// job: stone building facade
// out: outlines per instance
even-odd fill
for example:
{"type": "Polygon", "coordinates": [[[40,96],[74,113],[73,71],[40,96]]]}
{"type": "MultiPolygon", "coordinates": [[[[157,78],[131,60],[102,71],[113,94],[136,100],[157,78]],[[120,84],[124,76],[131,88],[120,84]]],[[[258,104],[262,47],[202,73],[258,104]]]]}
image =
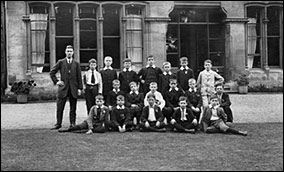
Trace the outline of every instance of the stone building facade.
{"type": "Polygon", "coordinates": [[[57,60],[65,57],[64,48],[68,43],[74,46],[74,58],[80,62],[83,71],[87,68],[89,58],[97,58],[99,68],[103,67],[103,57],[110,54],[114,60],[113,67],[119,71],[123,66],[122,62],[124,58],[131,58],[133,62],[133,67],[136,72],[146,65],[146,56],[153,55],[156,59],[156,65],[162,67],[163,61],[170,61],[174,70],[178,70],[180,57],[185,56],[189,57],[189,66],[194,70],[196,77],[203,68],[203,61],[211,58],[215,70],[225,77],[227,91],[235,91],[237,86],[234,79],[243,72],[249,73],[250,84],[268,83],[273,85],[283,85],[283,1],[277,1],[150,1],[23,1],[1,1],[1,60],[7,67],[2,71],[1,65],[1,85],[8,86],[5,92],[9,94],[9,83],[18,80],[33,78],[39,85],[30,93],[40,98],[55,96],[56,88],[49,77],[50,68],[55,64],[57,60]],[[5,53],[2,53],[2,46],[5,47],[5,53]]]}

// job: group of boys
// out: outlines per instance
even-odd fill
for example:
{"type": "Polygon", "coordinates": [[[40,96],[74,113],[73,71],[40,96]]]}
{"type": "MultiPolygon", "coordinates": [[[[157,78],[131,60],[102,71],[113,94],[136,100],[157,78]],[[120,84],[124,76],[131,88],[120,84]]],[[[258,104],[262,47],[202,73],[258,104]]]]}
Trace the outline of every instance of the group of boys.
{"type": "Polygon", "coordinates": [[[66,132],[86,130],[87,135],[94,132],[103,133],[107,131],[116,131],[123,132],[135,130],[163,132],[167,131],[166,127],[171,131],[193,133],[200,129],[207,133],[220,132],[232,133],[246,136],[248,132],[234,130],[225,123],[234,121],[230,107],[231,103],[228,94],[223,92],[223,86],[224,78],[216,72],[211,69],[212,65],[211,59],[204,62],[204,71],[200,72],[197,80],[195,80],[193,70],[188,67],[188,61],[187,57],[181,57],[180,62],[181,68],[174,74],[171,70],[171,65],[168,61],[163,63],[163,72],[159,67],[155,66],[155,61],[153,56],[147,56],[147,66],[143,68],[137,73],[130,68],[132,64],[130,58],[123,61],[124,67],[117,77],[116,71],[111,67],[112,63],[112,58],[108,55],[104,60],[105,67],[99,72],[96,70],[97,64],[95,59],[89,60],[89,70],[83,75],[83,82],[85,86],[85,96],[88,115],[87,119],[78,125],[71,126],[67,129],[57,130],[60,132],[66,132]]]}

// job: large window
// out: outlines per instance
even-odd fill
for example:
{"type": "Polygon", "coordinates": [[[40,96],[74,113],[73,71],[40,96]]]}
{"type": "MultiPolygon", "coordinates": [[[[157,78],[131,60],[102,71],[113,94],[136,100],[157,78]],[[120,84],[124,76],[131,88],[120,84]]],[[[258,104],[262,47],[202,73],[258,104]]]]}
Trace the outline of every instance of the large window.
{"type": "Polygon", "coordinates": [[[119,1],[115,2],[91,1],[57,1],[50,1],[45,3],[39,2],[28,2],[30,22],[28,26],[30,29],[30,45],[28,45],[30,52],[28,67],[33,69],[33,72],[49,72],[51,67],[60,59],[65,58],[65,51],[66,45],[73,45],[74,49],[74,58],[79,61],[83,70],[88,66],[88,62],[91,57],[97,59],[99,68],[103,67],[103,58],[106,56],[113,56],[113,67],[119,70],[122,66],[121,64],[124,58],[131,58],[135,66],[142,67],[143,47],[143,29],[144,25],[143,20],[145,12],[145,4],[140,2],[123,2],[119,1]]]}
{"type": "Polygon", "coordinates": [[[179,57],[185,56],[189,58],[189,66],[193,69],[196,74],[203,70],[203,64],[204,60],[209,59],[213,61],[214,68],[222,74],[223,72],[225,62],[225,42],[224,25],[222,22],[225,16],[223,12],[218,8],[192,8],[176,7],[170,14],[171,21],[169,23],[167,33],[167,40],[166,44],[167,50],[167,60],[170,61],[173,67],[179,67],[179,57]]]}
{"type": "Polygon", "coordinates": [[[249,21],[247,25],[247,64],[248,68],[282,68],[283,50],[283,6],[270,5],[264,6],[266,5],[257,6],[259,5],[249,5],[246,9],[246,15],[249,21]]]}

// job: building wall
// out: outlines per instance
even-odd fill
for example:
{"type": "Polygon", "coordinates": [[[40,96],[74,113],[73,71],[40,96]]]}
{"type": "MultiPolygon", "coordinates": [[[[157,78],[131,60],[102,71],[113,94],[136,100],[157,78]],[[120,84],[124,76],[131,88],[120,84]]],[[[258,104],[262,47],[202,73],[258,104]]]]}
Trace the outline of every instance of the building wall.
{"type": "MultiPolygon", "coordinates": [[[[39,99],[55,97],[56,92],[56,88],[51,81],[48,73],[30,73],[27,69],[27,63],[28,59],[27,50],[27,33],[25,21],[26,9],[26,5],[24,1],[6,1],[6,29],[7,43],[6,47],[7,53],[7,83],[22,79],[33,78],[39,85],[30,93],[39,99]]],[[[236,89],[236,83],[233,81],[237,75],[246,70],[246,67],[245,26],[247,19],[245,18],[244,5],[247,1],[220,1],[220,5],[228,17],[223,21],[226,27],[225,62],[225,76],[229,85],[234,89],[236,89]]],[[[146,56],[153,55],[156,57],[156,65],[162,68],[162,64],[166,59],[166,40],[167,24],[169,20],[169,13],[173,10],[175,3],[174,1],[147,1],[149,4],[149,8],[147,8],[145,20],[144,41],[144,51],[146,56]]],[[[283,69],[276,69],[274,70],[270,70],[268,73],[262,70],[254,71],[248,71],[250,74],[251,84],[260,83],[262,82],[267,83],[283,84],[283,69]]],[[[143,59],[143,66],[147,65],[145,56],[143,59]]],[[[202,5],[202,1],[198,1],[198,5],[202,5]]],[[[9,94],[10,87],[5,91],[9,94]]],[[[192,5],[195,2],[191,2],[192,5]]]]}

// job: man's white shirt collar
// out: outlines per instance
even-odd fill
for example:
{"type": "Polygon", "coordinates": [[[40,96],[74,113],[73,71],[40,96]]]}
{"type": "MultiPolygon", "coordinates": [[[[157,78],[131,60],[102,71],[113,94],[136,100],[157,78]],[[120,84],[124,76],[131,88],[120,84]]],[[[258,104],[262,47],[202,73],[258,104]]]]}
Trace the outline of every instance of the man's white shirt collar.
{"type": "Polygon", "coordinates": [[[73,58],[68,59],[66,56],[67,62],[67,63],[72,63],[73,59],[73,58]],[[70,61],[71,62],[69,62],[69,61],[70,61]]]}
{"type": "Polygon", "coordinates": [[[197,88],[191,89],[193,88],[189,88],[189,92],[194,92],[192,91],[196,92],[197,90],[197,88]]]}
{"type": "MultiPolygon", "coordinates": [[[[128,70],[125,68],[124,67],[123,72],[126,72],[128,70]]],[[[128,71],[132,71],[132,68],[129,68],[128,71]]]]}
{"type": "MultiPolygon", "coordinates": [[[[149,68],[150,66],[151,65],[146,65],[146,68],[149,68]]],[[[150,67],[157,68],[155,67],[157,66],[153,65],[150,67]]]]}
{"type": "Polygon", "coordinates": [[[184,67],[183,66],[179,68],[181,69],[179,70],[184,70],[184,69],[188,70],[190,68],[188,66],[184,67]]]}
{"type": "Polygon", "coordinates": [[[119,109],[124,109],[126,107],[123,105],[121,106],[117,105],[116,108],[119,109]]]}
{"type": "MultiPolygon", "coordinates": [[[[177,91],[180,89],[177,87],[173,88],[177,91]]],[[[172,88],[170,88],[169,91],[170,93],[172,90],[172,88]]]]}
{"type": "Polygon", "coordinates": [[[165,75],[170,74],[168,75],[172,75],[172,72],[170,70],[168,73],[164,71],[163,74],[165,75]]]}
{"type": "Polygon", "coordinates": [[[103,69],[103,70],[107,70],[108,69],[112,70],[114,69],[110,66],[111,67],[106,67],[106,65],[103,69]]]}

